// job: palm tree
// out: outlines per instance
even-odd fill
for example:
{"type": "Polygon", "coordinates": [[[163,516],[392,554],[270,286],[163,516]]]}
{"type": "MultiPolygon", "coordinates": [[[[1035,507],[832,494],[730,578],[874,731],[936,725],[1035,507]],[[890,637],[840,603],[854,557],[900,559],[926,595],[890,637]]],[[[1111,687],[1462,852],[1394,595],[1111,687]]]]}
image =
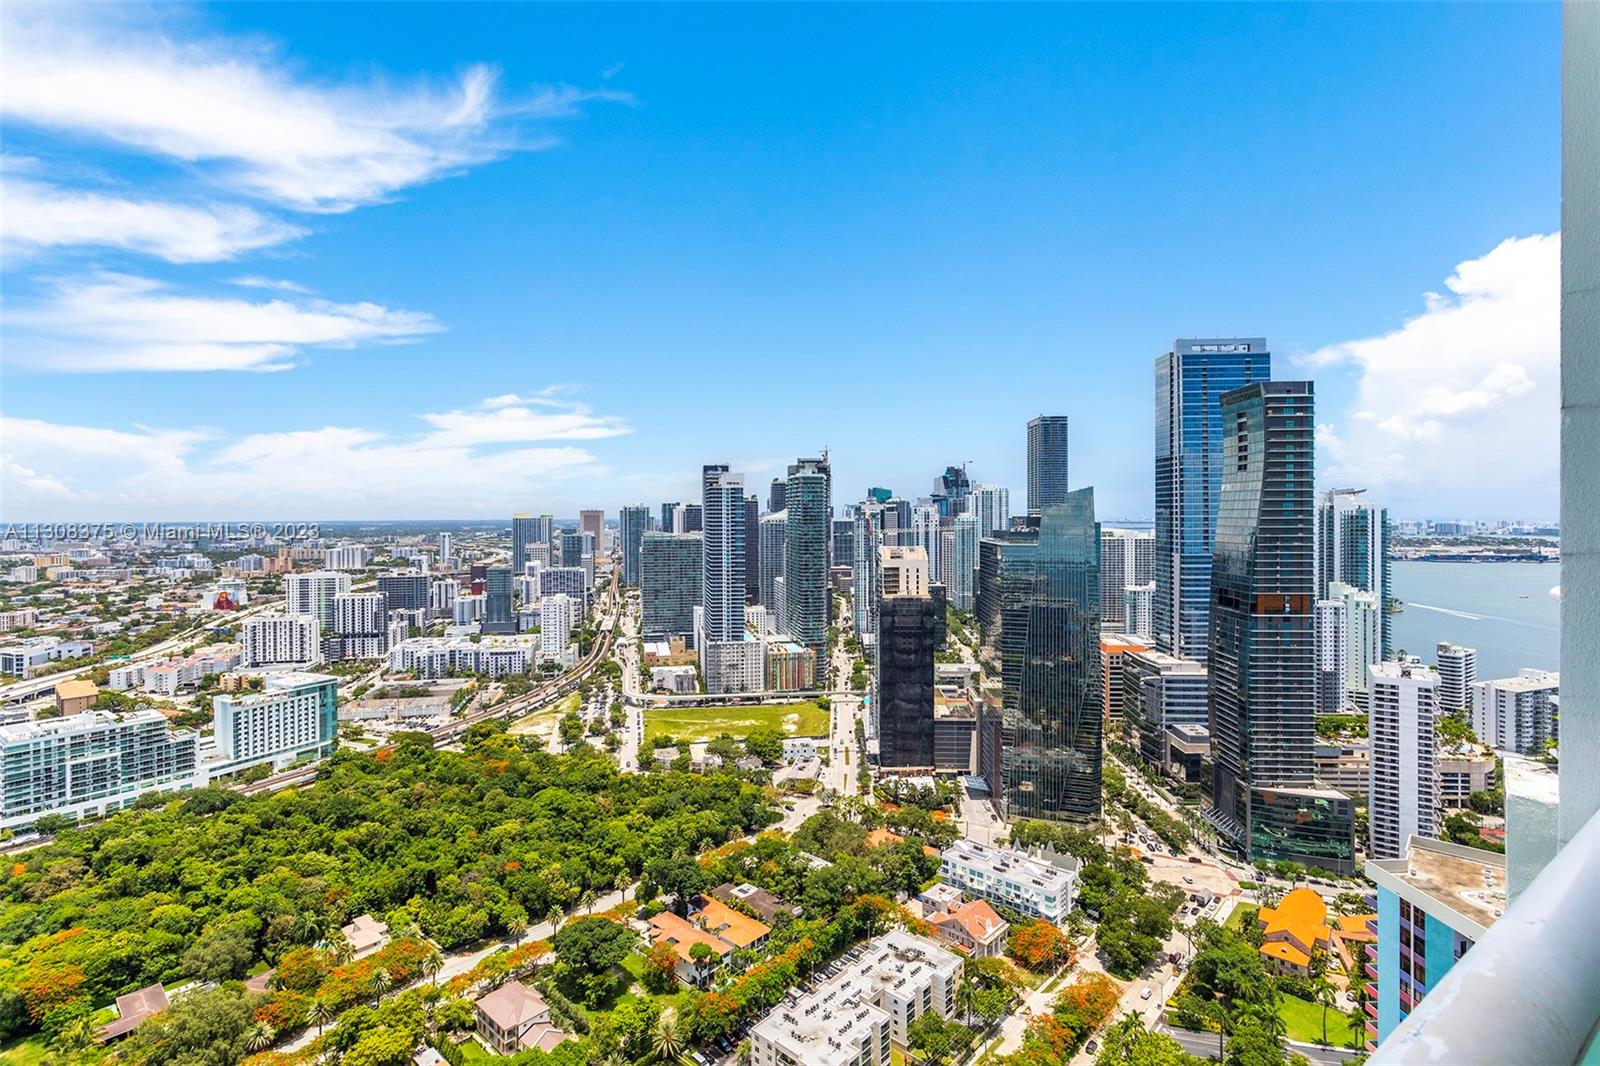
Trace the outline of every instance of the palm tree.
{"type": "Polygon", "coordinates": [[[298,917],[295,924],[296,938],[301,944],[315,944],[324,939],[330,926],[327,918],[321,914],[306,914],[298,917]]]}
{"type": "Polygon", "coordinates": [[[653,1036],[653,1049],[658,1060],[662,1062],[673,1062],[681,1056],[684,1048],[684,1041],[679,1033],[674,1019],[670,1016],[663,1016],[659,1021],[653,1036]]]}
{"type": "Polygon", "coordinates": [[[319,996],[311,999],[307,1005],[305,1019],[308,1024],[316,1025],[319,1039],[322,1034],[324,1026],[334,1018],[335,1013],[328,1001],[319,996]]]}
{"type": "Polygon", "coordinates": [[[374,1009],[378,1007],[383,996],[394,987],[394,977],[387,969],[379,968],[372,975],[371,984],[374,995],[374,1009]]]}
{"type": "Polygon", "coordinates": [[[597,898],[596,893],[591,889],[585,889],[579,899],[579,905],[583,907],[586,914],[592,913],[592,908],[597,898]]]}
{"type": "Polygon", "coordinates": [[[559,906],[552,905],[545,918],[546,922],[550,924],[552,936],[558,930],[565,914],[559,906]]]}
{"type": "Polygon", "coordinates": [[[514,917],[506,922],[507,929],[509,937],[513,942],[520,943],[527,931],[528,923],[524,918],[514,917]]]}
{"type": "Polygon", "coordinates": [[[1333,983],[1324,973],[1313,979],[1311,987],[1314,999],[1322,1008],[1322,1045],[1328,1045],[1327,1030],[1327,1015],[1329,1008],[1335,1006],[1337,1002],[1337,990],[1333,983]]]}
{"type": "Polygon", "coordinates": [[[437,977],[444,965],[444,958],[438,950],[432,950],[420,960],[419,966],[422,973],[429,978],[432,985],[437,988],[437,977]]]}
{"type": "Polygon", "coordinates": [[[248,1029],[245,1035],[246,1047],[252,1054],[263,1051],[272,1045],[276,1038],[275,1030],[265,1022],[258,1021],[248,1029]]]}
{"type": "Polygon", "coordinates": [[[1231,1020],[1231,1013],[1227,1005],[1222,1000],[1209,1000],[1204,1005],[1204,1013],[1217,1024],[1219,1041],[1218,1062],[1225,1061],[1225,1034],[1231,1020]]]}
{"type": "Polygon", "coordinates": [[[64,1053],[70,1058],[88,1050],[95,1043],[97,1028],[89,1017],[81,1017],[68,1024],[62,1029],[53,1042],[54,1049],[64,1053]]]}
{"type": "Polygon", "coordinates": [[[344,965],[350,962],[354,956],[354,948],[348,939],[340,932],[335,932],[325,943],[337,965],[344,965]]]}
{"type": "Polygon", "coordinates": [[[627,871],[623,870],[618,872],[614,881],[614,888],[619,894],[624,895],[631,881],[627,871]]]}

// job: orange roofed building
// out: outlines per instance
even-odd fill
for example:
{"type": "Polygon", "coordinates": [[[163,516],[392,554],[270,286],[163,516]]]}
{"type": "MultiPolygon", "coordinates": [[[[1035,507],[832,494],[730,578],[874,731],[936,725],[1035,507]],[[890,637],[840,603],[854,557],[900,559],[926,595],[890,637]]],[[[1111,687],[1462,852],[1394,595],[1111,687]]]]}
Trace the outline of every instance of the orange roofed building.
{"type": "Polygon", "coordinates": [[[1262,929],[1263,943],[1259,950],[1269,971],[1309,976],[1312,956],[1316,951],[1327,951],[1330,947],[1331,931],[1327,921],[1327,907],[1322,898],[1310,888],[1299,888],[1288,893],[1277,908],[1261,907],[1257,916],[1262,929]]]}

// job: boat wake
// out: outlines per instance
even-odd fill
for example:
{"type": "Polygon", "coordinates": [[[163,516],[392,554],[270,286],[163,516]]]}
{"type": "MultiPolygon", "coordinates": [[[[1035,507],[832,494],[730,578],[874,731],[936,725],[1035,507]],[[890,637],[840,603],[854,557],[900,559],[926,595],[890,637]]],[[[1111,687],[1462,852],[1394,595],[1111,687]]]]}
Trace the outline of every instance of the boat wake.
{"type": "Polygon", "coordinates": [[[1469,620],[1479,621],[1484,620],[1483,616],[1461,611],[1437,606],[1424,604],[1413,601],[1407,601],[1405,606],[1428,610],[1469,620]]]}

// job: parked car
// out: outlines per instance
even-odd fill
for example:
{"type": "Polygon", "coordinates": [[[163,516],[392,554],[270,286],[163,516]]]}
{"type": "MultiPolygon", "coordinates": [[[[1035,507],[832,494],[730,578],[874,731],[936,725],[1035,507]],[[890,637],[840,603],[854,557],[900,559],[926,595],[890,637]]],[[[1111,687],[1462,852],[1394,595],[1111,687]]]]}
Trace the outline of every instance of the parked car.
{"type": "Polygon", "coordinates": [[[1141,991],[1140,998],[1143,1000],[1149,1000],[1153,992],[1153,988],[1147,987],[1141,991]]]}

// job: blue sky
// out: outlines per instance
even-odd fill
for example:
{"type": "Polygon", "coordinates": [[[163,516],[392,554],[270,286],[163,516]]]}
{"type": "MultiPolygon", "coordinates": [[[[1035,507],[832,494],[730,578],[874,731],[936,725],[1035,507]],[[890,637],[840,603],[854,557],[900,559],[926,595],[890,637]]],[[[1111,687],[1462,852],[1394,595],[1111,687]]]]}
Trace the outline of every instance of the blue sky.
{"type": "Polygon", "coordinates": [[[729,460],[761,486],[793,456],[831,448],[840,502],[878,483],[919,496],[947,463],[970,460],[973,479],[1008,484],[1022,506],[1024,421],[1040,411],[1073,416],[1073,484],[1095,484],[1102,518],[1150,515],[1152,362],[1177,335],[1267,335],[1282,377],[1316,377],[1325,480],[1372,486],[1400,515],[1552,517],[1556,510],[1555,274],[1559,223],[1559,9],[1553,5],[758,7],[239,4],[212,8],[7,8],[5,223],[0,507],[6,518],[468,517],[674,499],[694,493],[699,463],[729,460]]]}

